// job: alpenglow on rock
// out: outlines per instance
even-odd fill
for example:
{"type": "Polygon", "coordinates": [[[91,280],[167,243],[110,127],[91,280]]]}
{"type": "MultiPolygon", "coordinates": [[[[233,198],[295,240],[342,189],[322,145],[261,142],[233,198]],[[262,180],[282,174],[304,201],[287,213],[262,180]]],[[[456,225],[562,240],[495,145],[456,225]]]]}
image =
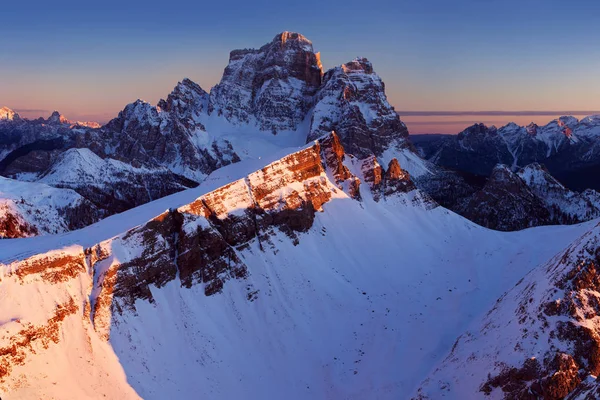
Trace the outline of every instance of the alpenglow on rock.
{"type": "Polygon", "coordinates": [[[384,84],[381,79],[374,71],[371,63],[365,58],[358,58],[352,61],[327,71],[323,78],[323,84],[317,95],[309,133],[308,140],[313,140],[331,131],[336,131],[348,152],[360,158],[373,154],[380,156],[387,148],[394,147],[403,148],[407,147],[408,130],[386,98],[384,84]]]}
{"type": "Polygon", "coordinates": [[[319,53],[314,53],[312,43],[301,34],[289,32],[281,32],[269,43],[258,49],[233,50],[230,54],[229,64],[225,69],[221,82],[213,88],[210,95],[209,112],[224,116],[230,122],[241,124],[256,123],[261,130],[269,130],[276,134],[280,130],[295,130],[304,119],[312,104],[313,98],[321,83],[322,70],[319,53]]]}

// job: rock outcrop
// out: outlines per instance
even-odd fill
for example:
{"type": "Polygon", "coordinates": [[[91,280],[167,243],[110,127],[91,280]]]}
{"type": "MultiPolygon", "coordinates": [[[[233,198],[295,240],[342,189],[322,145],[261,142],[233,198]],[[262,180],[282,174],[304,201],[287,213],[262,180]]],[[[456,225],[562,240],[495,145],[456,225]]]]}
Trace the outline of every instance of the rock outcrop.
{"type": "Polygon", "coordinates": [[[600,194],[590,189],[580,193],[572,191],[566,188],[552,176],[544,166],[534,163],[514,172],[507,166],[500,164],[496,166],[487,180],[467,173],[460,173],[439,168],[436,173],[417,180],[416,185],[441,205],[483,226],[494,229],[507,231],[518,230],[534,226],[579,223],[600,217],[600,194]]]}
{"type": "Polygon", "coordinates": [[[313,104],[313,97],[321,85],[322,69],[318,52],[314,53],[312,43],[301,34],[289,32],[281,32],[269,43],[257,50],[253,49],[235,50],[231,52],[228,65],[225,69],[221,82],[211,90],[209,108],[211,114],[223,115],[227,120],[235,124],[257,124],[260,129],[276,134],[281,130],[296,130],[306,117],[307,113],[313,104]]]}
{"type": "Polygon", "coordinates": [[[386,98],[384,85],[380,78],[374,71],[371,63],[365,58],[358,58],[352,61],[327,71],[323,78],[323,83],[317,94],[308,139],[313,140],[331,131],[335,131],[338,135],[347,152],[359,158],[363,158],[373,154],[379,157],[386,149],[393,148],[403,149],[410,146],[406,139],[408,135],[408,130],[386,98]]]}
{"type": "Polygon", "coordinates": [[[458,208],[460,214],[480,225],[494,229],[507,231],[524,229],[529,227],[550,224],[550,214],[542,200],[536,196],[521,178],[504,165],[498,165],[494,169],[483,189],[475,193],[458,208]]]}
{"type": "Polygon", "coordinates": [[[583,394],[591,393],[598,388],[593,378],[600,373],[600,337],[598,333],[598,320],[600,292],[600,282],[598,278],[598,268],[600,260],[600,226],[596,226],[547,264],[537,268],[520,281],[514,288],[499,299],[494,307],[481,321],[480,329],[467,332],[458,339],[451,353],[424,383],[419,392],[419,399],[434,398],[440,390],[448,395],[461,392],[465,396],[476,396],[476,392],[506,399],[534,399],[557,400],[565,398],[587,398],[583,394]],[[575,393],[580,393],[582,397],[576,397],[575,393]]]}

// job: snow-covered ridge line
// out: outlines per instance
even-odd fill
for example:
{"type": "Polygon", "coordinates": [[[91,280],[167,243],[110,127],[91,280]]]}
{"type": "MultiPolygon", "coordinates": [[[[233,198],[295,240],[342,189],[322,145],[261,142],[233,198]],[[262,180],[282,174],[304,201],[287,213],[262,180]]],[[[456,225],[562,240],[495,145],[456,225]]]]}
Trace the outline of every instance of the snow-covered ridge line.
{"type": "MultiPolygon", "coordinates": [[[[318,141],[238,180],[205,194],[186,206],[168,210],[144,224],[103,242],[87,248],[58,249],[3,265],[2,278],[29,283],[39,281],[58,284],[82,278],[87,273],[92,283],[83,291],[85,302],[68,297],[69,314],[77,314],[103,339],[108,339],[116,317],[125,313],[136,313],[140,300],[155,302],[153,288],[160,288],[177,279],[182,287],[201,285],[206,297],[221,292],[226,282],[232,279],[242,280],[248,278],[248,269],[240,253],[256,242],[263,252],[277,247],[273,240],[282,232],[295,246],[300,242],[300,232],[306,232],[312,225],[317,211],[322,210],[322,206],[333,199],[354,199],[359,202],[368,192],[356,195],[361,181],[342,163],[347,162],[338,138],[333,132],[330,137],[318,141]],[[335,177],[336,183],[330,182],[328,170],[335,177]],[[345,181],[356,182],[349,187],[345,181]]],[[[402,197],[415,190],[407,173],[403,172],[394,159],[383,181],[375,182],[381,189],[381,197],[372,197],[378,202],[397,195],[402,197]]],[[[0,352],[0,390],[5,382],[12,382],[12,366],[22,365],[36,350],[35,346],[20,347],[13,336],[8,346],[17,346],[18,352],[0,352]]],[[[406,199],[414,205],[429,207],[424,197],[412,195],[406,199]]],[[[34,329],[59,331],[62,315],[55,325],[42,325],[34,329]]],[[[258,294],[248,283],[248,300],[253,301],[258,294]]],[[[48,346],[61,340],[51,335],[44,343],[48,346]]],[[[27,331],[21,330],[16,335],[27,335],[27,331]]],[[[369,186],[368,190],[375,192],[374,186],[369,186]]]]}
{"type": "Polygon", "coordinates": [[[57,111],[55,111],[46,119],[41,117],[34,119],[30,119],[22,117],[19,114],[8,107],[5,106],[0,109],[0,122],[4,121],[27,122],[27,121],[42,124],[65,125],[69,126],[71,128],[100,128],[101,126],[98,122],[92,121],[74,121],[68,119],[57,111]]]}

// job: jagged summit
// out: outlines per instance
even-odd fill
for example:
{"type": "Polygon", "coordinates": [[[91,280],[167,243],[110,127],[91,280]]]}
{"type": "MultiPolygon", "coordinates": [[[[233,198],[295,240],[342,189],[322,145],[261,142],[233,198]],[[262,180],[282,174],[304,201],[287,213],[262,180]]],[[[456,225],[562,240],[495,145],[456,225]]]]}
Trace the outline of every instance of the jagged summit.
{"type": "Polygon", "coordinates": [[[380,155],[386,150],[392,148],[401,148],[407,145],[408,130],[394,109],[389,103],[385,94],[385,87],[381,79],[374,71],[371,63],[365,58],[357,58],[347,63],[336,67],[327,71],[323,77],[323,82],[317,95],[309,133],[309,140],[313,140],[335,129],[348,152],[362,158],[371,154],[380,155]]]}
{"type": "Polygon", "coordinates": [[[59,112],[57,111],[53,111],[53,112],[50,116],[46,121],[46,123],[51,124],[67,124],[71,122],[63,115],[59,112]]]}
{"type": "MultiPolygon", "coordinates": [[[[143,169],[163,173],[167,170],[197,183],[219,168],[242,159],[262,157],[277,149],[301,146],[333,130],[339,134],[339,140],[349,153],[360,159],[375,154],[385,165],[395,156],[414,177],[427,170],[416,154],[412,153],[407,140],[408,131],[386,98],[384,85],[368,60],[360,57],[323,73],[319,55],[314,51],[311,41],[301,34],[287,31],[275,35],[271,41],[257,49],[233,50],[221,82],[208,93],[189,78],[181,79],[169,94],[155,105],[140,99],[126,105],[118,115],[103,126],[69,121],[57,111],[49,117],[4,124],[8,128],[0,132],[0,150],[0,172],[14,178],[23,173],[31,174],[32,179],[39,179],[71,148],[88,149],[102,160],[113,159],[134,167],[133,175],[145,180],[143,169]]],[[[151,194],[150,198],[167,193],[161,190],[151,194]]],[[[100,189],[110,191],[109,184],[100,189]]]]}
{"type": "Polygon", "coordinates": [[[179,82],[168,96],[166,100],[161,99],[157,104],[160,109],[174,114],[179,121],[188,129],[193,129],[198,125],[203,130],[205,129],[197,121],[201,113],[206,113],[208,104],[208,100],[209,94],[200,87],[199,85],[188,78],[184,78],[181,82],[179,82]]]}
{"type": "Polygon", "coordinates": [[[5,106],[1,108],[0,109],[0,120],[6,120],[11,121],[16,119],[20,119],[20,118],[19,114],[18,114],[11,109],[5,106]]]}
{"type": "Polygon", "coordinates": [[[373,67],[371,62],[367,58],[363,57],[357,57],[351,61],[344,64],[341,67],[346,74],[352,71],[360,71],[369,74],[373,73],[373,67]]]}
{"type": "Polygon", "coordinates": [[[312,42],[300,33],[287,31],[284,31],[274,37],[273,42],[280,42],[283,46],[288,45],[288,42],[294,43],[295,42],[300,45],[310,46],[310,50],[312,51],[312,42]]]}
{"type": "Polygon", "coordinates": [[[230,54],[229,64],[225,69],[221,82],[212,89],[210,95],[209,112],[224,116],[228,120],[236,124],[257,124],[260,129],[276,133],[281,130],[295,130],[304,119],[313,102],[313,98],[321,83],[322,69],[318,53],[314,53],[311,42],[297,33],[284,32],[278,35],[269,43],[257,50],[253,49],[234,50],[230,54]]]}

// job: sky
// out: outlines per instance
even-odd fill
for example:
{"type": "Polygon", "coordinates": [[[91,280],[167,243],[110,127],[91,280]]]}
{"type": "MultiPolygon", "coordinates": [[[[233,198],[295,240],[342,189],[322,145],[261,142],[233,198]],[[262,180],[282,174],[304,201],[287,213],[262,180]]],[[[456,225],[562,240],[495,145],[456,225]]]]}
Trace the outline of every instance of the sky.
{"type": "Polygon", "coordinates": [[[186,76],[198,83],[207,91],[219,81],[231,50],[238,48],[258,48],[284,30],[299,32],[311,40],[325,67],[329,68],[360,56],[368,57],[385,83],[388,98],[412,133],[456,133],[475,122],[502,125],[510,121],[525,124],[533,121],[541,125],[562,114],[583,115],[600,111],[600,2],[588,0],[559,1],[551,0],[474,0],[314,1],[278,2],[259,0],[141,2],[135,1],[70,2],[58,1],[10,2],[0,7],[0,106],[8,106],[26,117],[48,116],[55,108],[72,120],[108,121],[129,103],[139,98],[154,103],[168,95],[177,82],[186,76]]]}

